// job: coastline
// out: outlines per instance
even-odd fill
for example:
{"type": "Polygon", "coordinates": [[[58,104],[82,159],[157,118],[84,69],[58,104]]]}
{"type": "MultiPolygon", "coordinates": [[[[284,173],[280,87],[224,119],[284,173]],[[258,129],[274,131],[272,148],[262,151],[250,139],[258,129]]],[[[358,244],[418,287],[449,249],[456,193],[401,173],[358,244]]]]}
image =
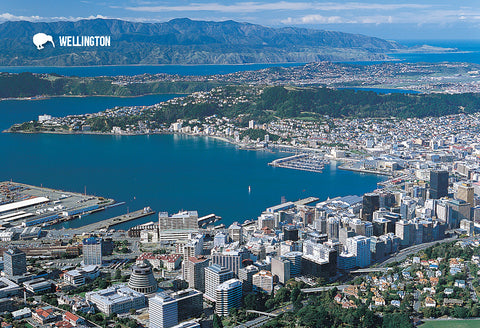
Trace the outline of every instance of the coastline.
{"type": "Polygon", "coordinates": [[[30,101],[45,100],[55,98],[78,98],[97,97],[101,97],[124,98],[138,98],[146,96],[163,95],[177,95],[181,97],[189,94],[175,93],[144,93],[146,94],[128,96],[110,95],[57,95],[39,96],[29,97],[7,98],[0,98],[0,101],[13,101],[11,100],[20,101],[30,101]]]}

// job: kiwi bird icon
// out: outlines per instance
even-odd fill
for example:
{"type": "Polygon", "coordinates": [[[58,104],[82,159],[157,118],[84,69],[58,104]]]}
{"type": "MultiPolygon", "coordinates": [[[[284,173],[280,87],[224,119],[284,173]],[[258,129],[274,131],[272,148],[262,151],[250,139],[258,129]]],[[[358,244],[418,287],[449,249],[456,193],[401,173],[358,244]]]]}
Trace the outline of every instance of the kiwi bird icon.
{"type": "Polygon", "coordinates": [[[54,40],[53,42],[53,37],[44,33],[38,33],[33,36],[33,42],[37,48],[39,50],[44,49],[44,44],[48,43],[46,42],[51,42],[53,46],[54,47],[55,47],[54,40]]]}

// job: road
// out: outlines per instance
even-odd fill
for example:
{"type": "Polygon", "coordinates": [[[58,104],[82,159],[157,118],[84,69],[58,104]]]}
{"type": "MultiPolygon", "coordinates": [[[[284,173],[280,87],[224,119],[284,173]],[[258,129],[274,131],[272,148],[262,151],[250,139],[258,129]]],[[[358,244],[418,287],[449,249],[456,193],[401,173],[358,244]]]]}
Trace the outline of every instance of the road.
{"type": "MultiPolygon", "coordinates": [[[[260,327],[268,321],[273,319],[267,316],[261,316],[242,324],[240,324],[234,327],[235,328],[251,328],[260,327]]],[[[293,310],[293,304],[289,304],[280,308],[270,312],[270,313],[279,315],[285,313],[285,312],[289,312],[293,310]]]]}
{"type": "Polygon", "coordinates": [[[378,264],[379,268],[385,266],[390,263],[401,261],[405,260],[409,255],[416,253],[421,250],[423,250],[438,243],[444,243],[453,241],[457,239],[457,237],[450,237],[452,238],[447,238],[442,240],[416,245],[411,246],[400,251],[396,254],[390,258],[378,264]]]}
{"type": "Polygon", "coordinates": [[[300,290],[304,293],[310,293],[321,292],[330,290],[334,288],[337,288],[338,290],[342,290],[349,286],[350,285],[340,285],[336,286],[328,286],[324,287],[308,288],[302,289],[300,290]]]}

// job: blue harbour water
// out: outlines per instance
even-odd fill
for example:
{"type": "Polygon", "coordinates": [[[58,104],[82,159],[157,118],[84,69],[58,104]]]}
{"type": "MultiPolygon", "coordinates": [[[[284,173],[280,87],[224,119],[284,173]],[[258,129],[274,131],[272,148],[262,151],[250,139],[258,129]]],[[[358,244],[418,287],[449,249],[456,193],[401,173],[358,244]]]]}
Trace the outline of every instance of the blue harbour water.
{"type": "MultiPolygon", "coordinates": [[[[376,183],[382,181],[384,177],[338,170],[335,164],[326,167],[322,174],[269,167],[267,162],[284,155],[260,151],[239,150],[236,146],[213,138],[176,135],[122,136],[30,134],[4,134],[0,135],[0,148],[2,152],[0,164],[0,181],[9,180],[71,191],[83,192],[86,185],[87,194],[109,197],[126,204],[63,224],[67,227],[76,227],[126,212],[148,206],[157,211],[197,210],[201,216],[214,213],[223,217],[224,224],[255,218],[267,207],[279,204],[283,195],[288,200],[296,200],[303,197],[316,196],[322,199],[339,195],[360,194],[376,189],[376,183]]],[[[137,104],[145,105],[174,96],[171,95],[130,98],[98,97],[72,98],[55,98],[33,101],[0,101],[1,130],[16,122],[34,119],[40,114],[47,113],[58,115],[96,111],[115,105],[137,104]]],[[[155,217],[146,217],[117,227],[125,228],[152,220],[155,217]]]]}

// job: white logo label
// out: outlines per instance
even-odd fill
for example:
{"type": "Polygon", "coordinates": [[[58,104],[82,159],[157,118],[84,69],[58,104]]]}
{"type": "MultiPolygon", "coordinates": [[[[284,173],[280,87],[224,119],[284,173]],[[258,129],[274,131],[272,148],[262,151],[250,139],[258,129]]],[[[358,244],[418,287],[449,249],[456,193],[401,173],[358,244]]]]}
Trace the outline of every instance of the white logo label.
{"type": "Polygon", "coordinates": [[[53,46],[54,47],[55,47],[54,40],[53,42],[53,37],[44,33],[38,33],[33,36],[33,42],[39,51],[40,50],[44,49],[44,44],[48,43],[46,42],[51,42],[53,46]]]}
{"type": "MultiPolygon", "coordinates": [[[[58,38],[60,47],[109,47],[111,44],[111,36],[59,36],[58,38]]],[[[39,51],[40,50],[44,49],[44,45],[48,42],[52,43],[53,47],[56,47],[52,36],[44,33],[38,33],[33,36],[33,42],[39,51]]]]}

